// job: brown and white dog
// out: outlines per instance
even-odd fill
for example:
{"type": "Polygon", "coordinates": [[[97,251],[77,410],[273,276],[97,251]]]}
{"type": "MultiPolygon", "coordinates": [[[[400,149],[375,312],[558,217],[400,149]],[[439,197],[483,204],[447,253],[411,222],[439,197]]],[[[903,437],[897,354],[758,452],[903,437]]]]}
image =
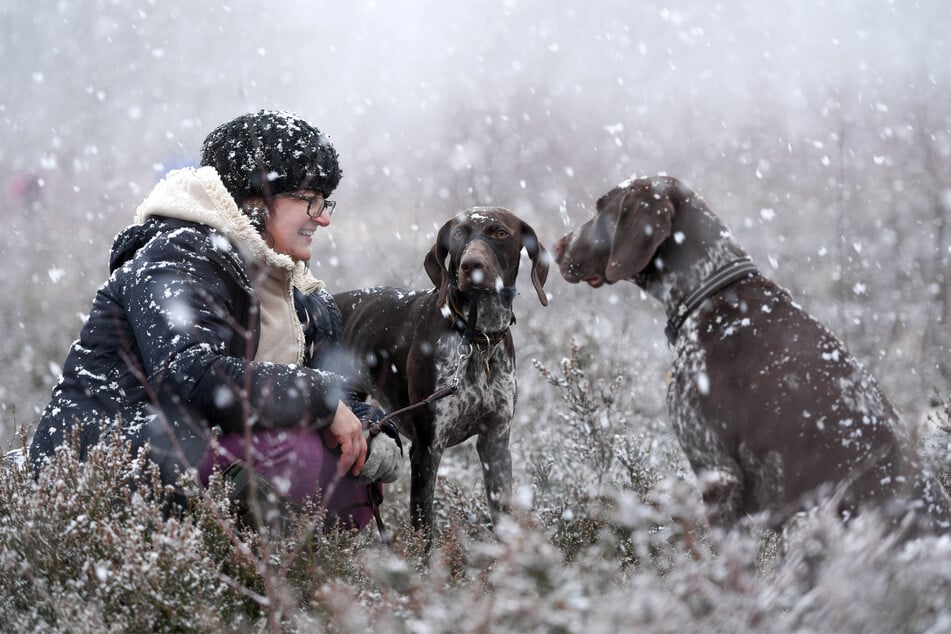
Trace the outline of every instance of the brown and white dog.
{"type": "Polygon", "coordinates": [[[630,279],[663,304],[668,318],[667,335],[676,352],[666,399],[673,426],[698,480],[711,524],[727,528],[746,515],[769,510],[774,526],[782,525],[792,514],[810,507],[823,492],[837,494],[839,512],[846,518],[870,504],[894,521],[909,519],[912,531],[946,531],[951,525],[951,501],[934,476],[920,468],[909,445],[911,436],[875,382],[834,335],[801,309],[785,290],[763,275],[703,200],[672,177],[654,177],[625,182],[599,199],[594,218],[561,238],[555,249],[562,276],[570,283],[585,282],[594,287],[630,279]]]}
{"type": "Polygon", "coordinates": [[[358,392],[371,395],[390,412],[418,403],[450,384],[458,371],[458,389],[452,394],[398,416],[400,432],[411,439],[411,516],[414,527],[432,538],[434,488],[443,450],[475,435],[490,512],[494,522],[510,498],[512,475],[509,436],[517,395],[514,349],[510,325],[514,323],[513,304],[521,251],[524,247],[532,261],[531,278],[540,303],[549,303],[543,285],[547,278],[550,258],[531,227],[507,209],[477,207],[458,214],[441,226],[435,243],[424,259],[424,267],[436,289],[425,292],[383,287],[350,291],[334,296],[343,314],[343,342],[360,366],[358,392]],[[463,358],[468,346],[462,345],[473,303],[477,310],[471,334],[471,357],[463,358]]]}

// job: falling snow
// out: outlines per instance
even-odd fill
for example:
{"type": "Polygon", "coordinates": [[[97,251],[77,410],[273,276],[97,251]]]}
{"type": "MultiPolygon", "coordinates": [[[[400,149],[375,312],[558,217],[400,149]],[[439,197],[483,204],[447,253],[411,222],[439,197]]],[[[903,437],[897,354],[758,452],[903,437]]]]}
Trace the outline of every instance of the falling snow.
{"type": "MultiPolygon", "coordinates": [[[[668,173],[694,187],[748,248],[755,262],[841,339],[878,380],[910,425],[920,424],[937,465],[951,464],[949,442],[926,417],[939,415],[951,389],[951,236],[949,79],[951,16],[944,2],[798,3],[779,13],[770,3],[694,1],[667,6],[616,0],[584,4],[535,0],[311,4],[289,0],[200,4],[174,0],[161,3],[11,3],[2,10],[0,48],[7,63],[0,81],[1,312],[0,439],[10,448],[18,426],[34,427],[108,270],[112,241],[166,171],[194,164],[204,134],[239,113],[259,108],[292,109],[328,132],[344,169],[331,226],[316,232],[311,270],[334,291],[385,285],[431,291],[423,260],[443,222],[461,209],[481,205],[510,207],[537,229],[539,241],[550,249],[565,230],[590,218],[602,193],[636,175],[668,173]]],[[[366,630],[370,604],[408,631],[458,630],[459,608],[482,608],[473,578],[495,588],[491,610],[477,611],[488,630],[609,631],[624,622],[637,630],[945,631],[951,621],[941,590],[951,558],[946,540],[894,557],[872,527],[847,534],[819,522],[791,545],[794,560],[769,582],[751,572],[758,545],[732,537],[693,557],[677,536],[692,519],[698,488],[670,434],[663,392],[672,355],[663,333],[666,314],[648,297],[626,281],[598,290],[565,284],[553,266],[545,285],[551,306],[521,300],[514,329],[519,387],[512,441],[518,498],[542,529],[509,522],[498,539],[465,535],[471,561],[488,566],[450,578],[439,560],[430,576],[390,553],[370,550],[375,567],[356,583],[340,583],[359,597],[346,615],[366,630]],[[563,381],[589,379],[588,396],[611,416],[593,415],[584,434],[572,427],[589,401],[570,404],[532,363],[571,370],[563,381]],[[607,490],[629,492],[639,442],[665,483],[604,508],[591,502],[607,490]],[[617,530],[590,535],[594,550],[567,551],[578,525],[611,517],[617,530]],[[372,596],[369,579],[397,581],[372,596]],[[571,367],[569,348],[575,343],[583,364],[571,367]]],[[[468,493],[483,476],[460,452],[441,463],[448,501],[442,526],[478,526],[484,509],[468,493]]],[[[183,333],[198,319],[169,290],[149,306],[183,333]]],[[[72,587],[117,584],[113,562],[91,559],[72,587]]],[[[231,257],[228,237],[215,234],[202,257],[231,257]]],[[[825,432],[847,422],[806,410],[811,425],[825,432]]],[[[235,404],[231,389],[211,395],[219,408],[235,404]]],[[[112,385],[109,372],[86,370],[95,382],[112,385]]],[[[388,520],[401,521],[405,509],[388,503],[388,520]]],[[[135,558],[142,578],[159,565],[135,558]]],[[[821,359],[838,362],[839,350],[822,348],[821,359]]],[[[698,390],[709,393],[712,378],[701,372],[698,390]]],[[[72,532],[89,530],[88,518],[76,519],[72,532]]],[[[750,327],[745,319],[728,325],[724,333],[750,327]]]]}

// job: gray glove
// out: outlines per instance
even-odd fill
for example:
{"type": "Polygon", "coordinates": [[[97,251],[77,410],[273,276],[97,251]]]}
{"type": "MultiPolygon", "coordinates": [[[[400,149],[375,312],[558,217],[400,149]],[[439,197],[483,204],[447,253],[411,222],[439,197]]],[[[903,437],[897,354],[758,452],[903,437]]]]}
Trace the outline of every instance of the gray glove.
{"type": "Polygon", "coordinates": [[[384,433],[379,433],[370,440],[366,459],[362,470],[359,475],[359,483],[366,484],[377,482],[390,483],[397,480],[399,471],[400,459],[402,452],[394,439],[384,433]]]}

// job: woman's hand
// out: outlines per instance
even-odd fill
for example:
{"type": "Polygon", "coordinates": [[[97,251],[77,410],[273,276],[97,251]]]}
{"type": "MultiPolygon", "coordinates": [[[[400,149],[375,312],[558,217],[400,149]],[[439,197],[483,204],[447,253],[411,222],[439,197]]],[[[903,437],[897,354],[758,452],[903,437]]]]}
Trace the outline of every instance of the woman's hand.
{"type": "Polygon", "coordinates": [[[343,403],[339,402],[331,425],[324,430],[326,441],[331,448],[340,445],[341,453],[336,467],[338,475],[343,475],[350,471],[352,475],[357,476],[364,466],[367,450],[367,443],[364,436],[361,422],[351,410],[343,403]]]}

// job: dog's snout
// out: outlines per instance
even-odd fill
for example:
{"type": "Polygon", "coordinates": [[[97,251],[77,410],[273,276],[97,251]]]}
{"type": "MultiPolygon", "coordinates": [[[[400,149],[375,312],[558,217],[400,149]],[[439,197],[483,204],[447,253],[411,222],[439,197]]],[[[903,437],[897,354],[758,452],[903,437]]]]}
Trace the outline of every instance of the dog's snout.
{"type": "Polygon", "coordinates": [[[472,286],[482,288],[492,288],[496,279],[503,275],[496,255],[483,240],[475,240],[466,245],[458,261],[459,289],[464,290],[472,286]]]}
{"type": "Polygon", "coordinates": [[[481,256],[474,254],[470,254],[465,256],[460,263],[460,267],[463,272],[467,274],[471,274],[475,271],[480,270],[484,271],[486,267],[486,262],[481,256]]]}
{"type": "Polygon", "coordinates": [[[459,267],[462,274],[470,283],[478,285],[483,283],[486,279],[487,262],[481,254],[477,253],[468,253],[461,259],[459,267]]]}

